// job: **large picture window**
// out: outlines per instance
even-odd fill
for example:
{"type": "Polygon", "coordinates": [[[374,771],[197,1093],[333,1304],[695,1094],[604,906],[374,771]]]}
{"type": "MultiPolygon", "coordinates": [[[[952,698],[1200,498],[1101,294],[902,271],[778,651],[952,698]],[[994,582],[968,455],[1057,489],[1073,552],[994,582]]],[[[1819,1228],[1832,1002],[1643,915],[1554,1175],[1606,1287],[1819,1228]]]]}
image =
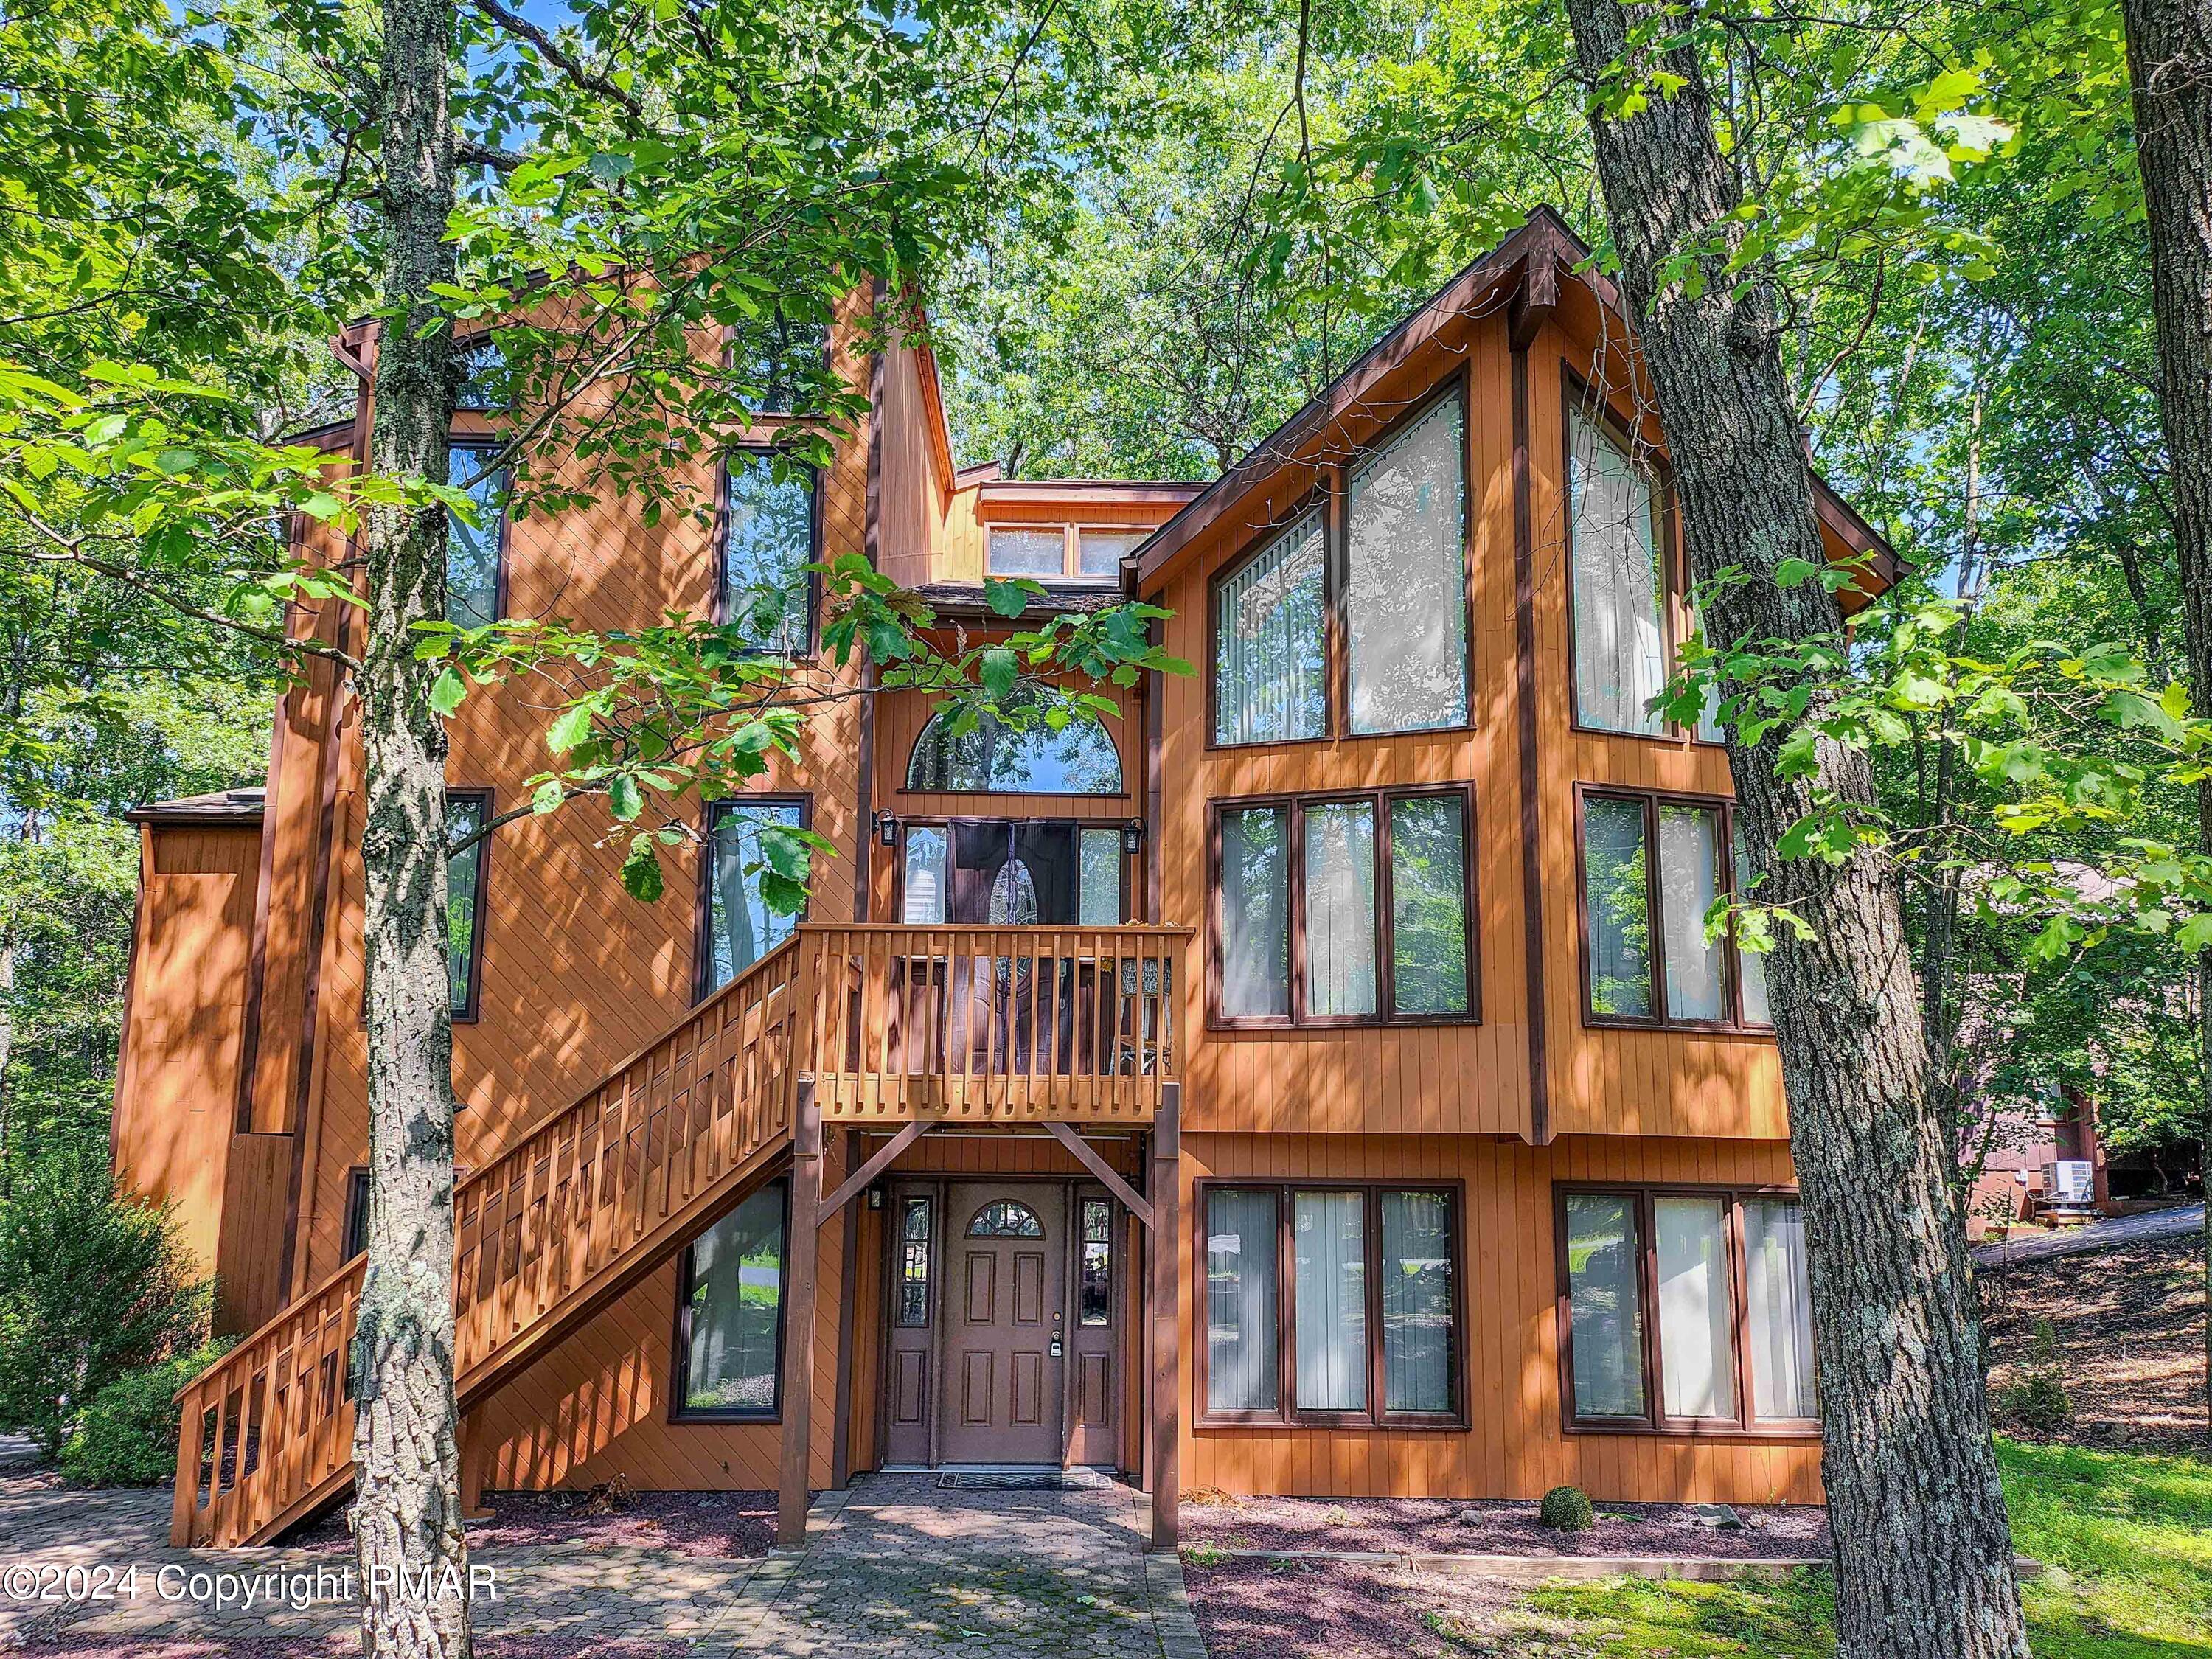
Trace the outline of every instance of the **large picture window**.
{"type": "Polygon", "coordinates": [[[1376,1185],[1234,1185],[1203,1188],[1206,1415],[1213,1421],[1455,1422],[1461,1413],[1456,1316],[1458,1262],[1455,1194],[1449,1188],[1376,1185]]]}
{"type": "Polygon", "coordinates": [[[1819,1407],[1813,1370],[1810,1303],[1801,1212],[1795,1195],[1719,1189],[1607,1187],[1559,1190],[1558,1218],[1566,1410],[1572,1426],[1670,1431],[1726,1430],[1806,1432],[1816,1429],[1819,1407]]]}
{"type": "Polygon", "coordinates": [[[692,1242],[684,1255],[679,1285],[675,1416],[708,1419],[772,1419],[778,1413],[787,1184],[779,1180],[760,1189],[692,1242]]]}
{"type": "Polygon", "coordinates": [[[1370,447],[1362,459],[1324,478],[1322,500],[1214,580],[1211,593],[1212,742],[1230,745],[1455,727],[1469,720],[1465,403],[1456,386],[1370,447]],[[1341,513],[1328,510],[1340,492],[1341,513]]]}
{"type": "Polygon", "coordinates": [[[1579,803],[1585,1018],[1592,1024],[1668,1024],[1721,1029],[1765,1029],[1770,1022],[1763,963],[1736,948],[1732,929],[1709,942],[1704,919],[1717,899],[1735,895],[1742,878],[1742,860],[1733,852],[1732,812],[1722,799],[1585,789],[1579,803]]]}
{"type": "Polygon", "coordinates": [[[801,829],[807,823],[807,803],[799,799],[744,799],[715,802],[709,808],[698,994],[703,998],[727,984],[794,933],[799,917],[769,909],[763,895],[761,878],[764,865],[761,830],[769,825],[801,829]]]}
{"type": "Polygon", "coordinates": [[[812,648],[816,582],[808,567],[815,562],[818,479],[813,470],[764,449],[732,453],[725,463],[720,550],[720,616],[757,650],[786,655],[802,655],[812,648]]]}
{"type": "Polygon", "coordinates": [[[1469,872],[1473,803],[1467,787],[1449,787],[1216,804],[1211,840],[1211,1018],[1216,1025],[1472,1021],[1479,1017],[1469,872]]]}

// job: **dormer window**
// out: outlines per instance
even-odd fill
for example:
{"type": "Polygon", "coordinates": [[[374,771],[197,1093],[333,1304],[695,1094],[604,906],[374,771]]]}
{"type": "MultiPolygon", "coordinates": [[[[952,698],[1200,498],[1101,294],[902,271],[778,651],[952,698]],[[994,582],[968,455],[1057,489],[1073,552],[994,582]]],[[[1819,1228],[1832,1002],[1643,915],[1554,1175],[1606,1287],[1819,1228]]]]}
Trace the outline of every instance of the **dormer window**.
{"type": "Polygon", "coordinates": [[[1109,583],[1118,580],[1121,562],[1152,533],[1148,528],[1060,525],[991,526],[987,533],[987,569],[990,576],[1109,583]]]}

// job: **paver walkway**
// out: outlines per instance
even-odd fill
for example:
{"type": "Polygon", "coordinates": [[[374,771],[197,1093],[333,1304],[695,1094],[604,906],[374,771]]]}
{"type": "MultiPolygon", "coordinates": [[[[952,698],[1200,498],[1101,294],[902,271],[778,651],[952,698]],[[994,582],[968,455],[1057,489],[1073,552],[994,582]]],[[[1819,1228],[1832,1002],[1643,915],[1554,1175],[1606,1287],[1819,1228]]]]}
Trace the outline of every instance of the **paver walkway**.
{"type": "MultiPolygon", "coordinates": [[[[1063,1492],[973,1492],[938,1489],[933,1476],[878,1476],[818,1499],[807,1552],[755,1560],[689,1556],[652,1547],[533,1546],[483,1548],[471,1559],[495,1570],[498,1599],[475,1601],[471,1618],[491,1656],[769,1655],[793,1659],[815,1655],[926,1659],[929,1656],[1206,1659],[1176,1557],[1145,1557],[1139,1498],[1126,1486],[1063,1492]]],[[[331,1595],[332,1577],[352,1565],[344,1546],[183,1553],[167,1545],[169,1498],[164,1491],[82,1491],[22,1470],[0,1472],[0,1651],[199,1659],[244,1655],[341,1656],[356,1652],[353,1601],[331,1595]],[[253,1606],[191,1593],[193,1573],[262,1581],[253,1606]],[[136,1595],[87,1596],[87,1569],[138,1567],[136,1595]],[[306,1595],[300,1607],[270,1600],[271,1574],[306,1595]]]]}
{"type": "Polygon", "coordinates": [[[2197,1205],[2100,1219],[2079,1227],[1977,1245],[1973,1253],[1977,1262],[1985,1267],[2001,1267],[2032,1261],[2102,1249],[2136,1242],[2201,1231],[2204,1224],[2204,1205],[2197,1205]]]}

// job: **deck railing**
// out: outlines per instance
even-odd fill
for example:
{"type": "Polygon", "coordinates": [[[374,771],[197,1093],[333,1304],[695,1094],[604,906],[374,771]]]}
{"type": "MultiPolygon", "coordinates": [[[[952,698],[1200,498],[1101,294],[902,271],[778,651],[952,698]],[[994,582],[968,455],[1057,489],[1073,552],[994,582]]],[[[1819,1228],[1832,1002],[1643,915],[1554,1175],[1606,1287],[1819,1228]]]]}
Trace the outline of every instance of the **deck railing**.
{"type": "Polygon", "coordinates": [[[1182,958],[1189,929],[1139,925],[1106,927],[907,926],[808,926],[800,931],[804,982],[811,988],[801,1045],[825,1121],[896,1121],[920,1116],[982,1121],[1105,1121],[1148,1119],[1178,1073],[1182,958]]]}

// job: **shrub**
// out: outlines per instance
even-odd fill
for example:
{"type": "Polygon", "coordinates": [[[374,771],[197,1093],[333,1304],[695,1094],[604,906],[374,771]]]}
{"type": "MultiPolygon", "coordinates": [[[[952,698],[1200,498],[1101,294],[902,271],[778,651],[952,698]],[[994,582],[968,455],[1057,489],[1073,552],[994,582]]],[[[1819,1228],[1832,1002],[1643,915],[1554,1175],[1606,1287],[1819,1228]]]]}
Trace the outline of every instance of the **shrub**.
{"type": "Polygon", "coordinates": [[[176,1392],[227,1352],[234,1341],[227,1338],[126,1375],[108,1384],[89,1403],[60,1453],[60,1468],[72,1479],[91,1486],[155,1486],[167,1483],[175,1473],[180,1412],[174,1398],[176,1392]]]}
{"type": "Polygon", "coordinates": [[[2000,1419],[2032,1433],[2057,1433],[2072,1421],[2073,1407],[2063,1381],[2061,1352],[2056,1329],[2049,1320],[2039,1321],[2019,1380],[1998,1392],[1994,1405],[2000,1419]]]}
{"type": "Polygon", "coordinates": [[[1594,1511],[1590,1498],[1577,1486],[1563,1486],[1553,1488],[1545,1494],[1540,1504],[1539,1518],[1541,1524],[1555,1531],[1574,1533],[1589,1529],[1594,1522],[1594,1511]]]}
{"type": "Polygon", "coordinates": [[[191,1350],[204,1338],[211,1286],[198,1279],[167,1212],[118,1195],[104,1156],[96,1149],[73,1148],[29,1158],[11,1170],[11,1187],[0,1200],[0,1431],[27,1432],[50,1457],[58,1454],[77,1417],[102,1389],[128,1373],[191,1350]]]}

